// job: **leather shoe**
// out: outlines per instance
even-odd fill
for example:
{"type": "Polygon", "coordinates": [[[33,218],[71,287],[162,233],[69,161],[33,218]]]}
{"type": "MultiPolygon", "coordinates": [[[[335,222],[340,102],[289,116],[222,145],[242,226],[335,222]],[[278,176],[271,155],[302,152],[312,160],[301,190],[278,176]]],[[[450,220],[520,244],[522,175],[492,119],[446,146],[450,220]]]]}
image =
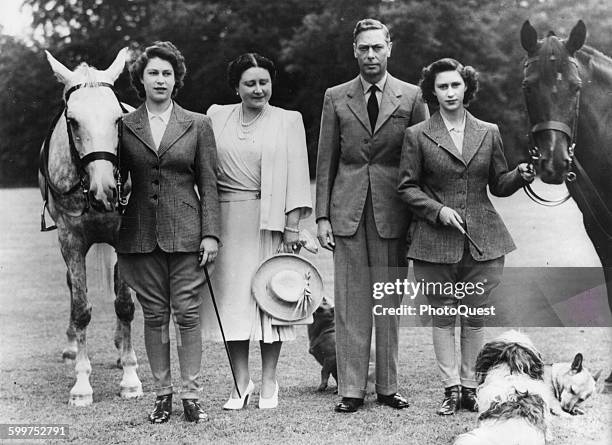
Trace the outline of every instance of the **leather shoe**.
{"type": "Polygon", "coordinates": [[[459,408],[460,404],[460,389],[459,385],[455,385],[447,388],[445,388],[445,396],[440,406],[437,411],[437,414],[442,415],[454,415],[459,408]]]}
{"type": "Polygon", "coordinates": [[[167,422],[169,420],[172,409],[172,393],[167,395],[157,396],[156,399],[154,409],[151,413],[148,418],[150,422],[158,424],[167,422]]]}
{"type": "Polygon", "coordinates": [[[461,408],[463,408],[473,412],[478,412],[478,406],[476,394],[476,389],[472,388],[462,387],[461,392],[461,408]]]}
{"type": "Polygon", "coordinates": [[[396,409],[401,409],[406,408],[410,406],[408,400],[398,393],[395,393],[390,395],[386,395],[378,394],[377,399],[380,404],[386,405],[396,409]]]}
{"type": "Polygon", "coordinates": [[[341,401],[337,404],[335,408],[335,412],[346,413],[352,413],[357,411],[359,407],[363,405],[363,399],[359,398],[343,397],[341,401]]]}
{"type": "Polygon", "coordinates": [[[184,417],[186,421],[191,422],[198,422],[202,420],[207,420],[208,417],[200,405],[197,399],[183,399],[184,417]]]}

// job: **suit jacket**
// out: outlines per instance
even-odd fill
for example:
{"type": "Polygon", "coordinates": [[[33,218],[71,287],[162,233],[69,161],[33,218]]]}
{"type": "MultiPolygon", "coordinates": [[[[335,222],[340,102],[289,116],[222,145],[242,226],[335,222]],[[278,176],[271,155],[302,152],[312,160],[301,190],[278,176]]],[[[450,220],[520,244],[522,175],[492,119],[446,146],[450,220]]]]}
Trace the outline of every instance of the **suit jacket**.
{"type": "Polygon", "coordinates": [[[173,110],[158,150],[156,150],[152,137],[145,104],[122,118],[121,165],[124,177],[129,170],[132,182],[132,191],[125,213],[122,218],[117,249],[118,253],[147,253],[153,251],[157,245],[166,252],[197,252],[202,238],[209,236],[219,238],[219,207],[216,183],[216,147],[210,119],[206,116],[186,110],[174,103],[173,110]]]}
{"type": "Polygon", "coordinates": [[[400,200],[396,186],[403,136],[406,128],[427,118],[428,110],[421,97],[419,88],[388,75],[383,91],[377,122],[373,134],[370,126],[362,84],[359,77],[327,90],[324,99],[318,148],[316,200],[316,218],[330,218],[334,235],[351,236],[355,233],[360,222],[367,194],[370,188],[376,228],[381,238],[398,238],[405,235],[410,219],[408,207],[400,200]]]}
{"type": "Polygon", "coordinates": [[[439,112],[429,119],[407,130],[403,143],[398,190],[401,197],[409,206],[415,216],[410,232],[411,239],[408,257],[433,263],[455,263],[461,260],[464,250],[465,237],[456,228],[444,226],[439,222],[438,217],[441,207],[447,206],[457,211],[461,216],[471,237],[485,251],[481,256],[470,243],[470,252],[473,258],[480,261],[498,258],[515,249],[512,239],[501,218],[494,208],[487,194],[487,184],[491,193],[496,196],[509,196],[525,184],[517,169],[508,171],[499,129],[496,125],[479,120],[467,112],[466,117],[462,155],[455,147],[439,112]]]}
{"type": "MultiPolygon", "coordinates": [[[[265,121],[266,127],[263,133],[267,135],[267,143],[264,147],[261,159],[261,196],[260,229],[284,232],[286,213],[300,207],[300,218],[307,218],[312,213],[312,205],[305,131],[301,114],[296,111],[292,111],[269,105],[270,118],[265,121]]],[[[236,118],[239,104],[226,105],[212,105],[206,113],[211,117],[214,133],[219,138],[227,125],[232,125],[231,131],[235,134],[235,128],[236,122],[231,120],[236,118]]]]}

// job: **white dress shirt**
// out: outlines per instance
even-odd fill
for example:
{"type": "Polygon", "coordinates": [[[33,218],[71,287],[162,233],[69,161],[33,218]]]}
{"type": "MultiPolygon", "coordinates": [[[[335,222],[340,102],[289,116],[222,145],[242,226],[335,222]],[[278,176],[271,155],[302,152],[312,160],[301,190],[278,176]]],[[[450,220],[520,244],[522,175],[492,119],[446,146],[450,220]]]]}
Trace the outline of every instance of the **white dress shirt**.
{"type": "MultiPolygon", "coordinates": [[[[386,71],[384,75],[379,82],[375,83],[377,87],[376,96],[379,107],[380,108],[382,98],[382,94],[388,75],[386,71]]],[[[369,90],[372,84],[365,80],[360,74],[360,78],[362,85],[363,89],[366,103],[367,104],[371,93],[369,90]]]]}
{"type": "Polygon", "coordinates": [[[461,123],[458,125],[453,125],[446,119],[442,113],[440,113],[442,117],[444,123],[454,144],[458,151],[462,154],[464,135],[466,116],[465,111],[461,123]]]}
{"type": "Polygon", "coordinates": [[[159,114],[153,114],[146,106],[149,123],[154,144],[156,149],[159,149],[160,144],[164,134],[170,118],[172,112],[173,106],[172,100],[170,104],[166,110],[159,114]]]}

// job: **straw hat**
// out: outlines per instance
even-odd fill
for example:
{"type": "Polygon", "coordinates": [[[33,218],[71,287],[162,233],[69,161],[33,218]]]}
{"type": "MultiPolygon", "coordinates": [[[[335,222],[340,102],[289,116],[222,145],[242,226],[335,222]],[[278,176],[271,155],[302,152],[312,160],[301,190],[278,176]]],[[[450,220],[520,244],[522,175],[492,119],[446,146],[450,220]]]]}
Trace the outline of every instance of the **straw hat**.
{"type": "Polygon", "coordinates": [[[281,321],[290,322],[298,321],[310,316],[320,304],[323,297],[323,282],[320,274],[314,265],[303,257],[293,254],[277,254],[264,261],[257,270],[252,280],[251,288],[253,296],[262,310],[272,317],[281,321]]]}

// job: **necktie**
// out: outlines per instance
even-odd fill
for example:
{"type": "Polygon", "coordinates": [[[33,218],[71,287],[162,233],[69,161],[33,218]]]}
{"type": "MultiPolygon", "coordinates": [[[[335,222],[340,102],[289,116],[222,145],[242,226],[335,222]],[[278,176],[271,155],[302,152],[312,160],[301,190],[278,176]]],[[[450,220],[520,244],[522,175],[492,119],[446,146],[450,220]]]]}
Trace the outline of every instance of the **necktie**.
{"type": "Polygon", "coordinates": [[[373,133],[375,128],[378,115],[379,109],[378,101],[376,97],[376,92],[378,89],[376,85],[372,84],[369,89],[370,96],[368,100],[367,107],[368,114],[372,132],[373,133]]]}
{"type": "Polygon", "coordinates": [[[150,126],[153,139],[156,149],[158,149],[162,139],[164,131],[164,123],[160,116],[154,115],[150,121],[150,126]]]}

